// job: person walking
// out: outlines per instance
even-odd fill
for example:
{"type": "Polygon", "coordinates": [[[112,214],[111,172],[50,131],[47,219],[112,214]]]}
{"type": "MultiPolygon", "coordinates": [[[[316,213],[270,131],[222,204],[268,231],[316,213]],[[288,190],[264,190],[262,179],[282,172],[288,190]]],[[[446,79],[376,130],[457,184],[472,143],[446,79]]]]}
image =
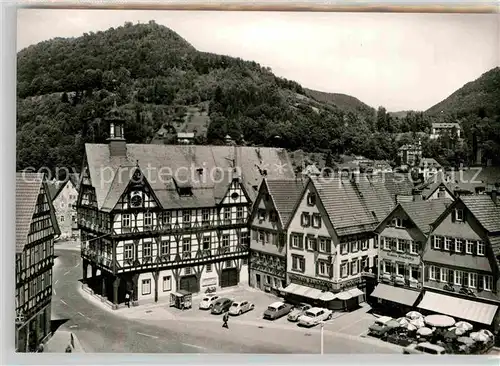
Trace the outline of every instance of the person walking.
{"type": "Polygon", "coordinates": [[[224,328],[228,329],[228,322],[229,316],[227,311],[223,316],[223,323],[222,327],[224,327],[224,328]]]}
{"type": "Polygon", "coordinates": [[[127,290],[125,297],[125,304],[129,309],[130,307],[130,294],[127,290]]]}

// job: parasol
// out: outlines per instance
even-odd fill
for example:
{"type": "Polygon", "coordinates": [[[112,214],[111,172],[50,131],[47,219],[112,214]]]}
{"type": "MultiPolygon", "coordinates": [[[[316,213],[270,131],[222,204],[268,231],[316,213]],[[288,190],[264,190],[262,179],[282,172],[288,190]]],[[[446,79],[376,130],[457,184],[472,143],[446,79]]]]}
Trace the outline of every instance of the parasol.
{"type": "Polygon", "coordinates": [[[489,340],[489,336],[482,332],[474,332],[470,334],[470,338],[477,342],[486,342],[489,340]]]}
{"type": "Polygon", "coordinates": [[[489,337],[492,338],[494,337],[494,334],[490,331],[486,329],[483,329],[478,332],[483,333],[489,337]]]}
{"type": "Polygon", "coordinates": [[[425,326],[425,323],[423,318],[416,318],[411,320],[410,319],[410,324],[414,325],[417,328],[421,328],[425,326]]]}
{"type": "Polygon", "coordinates": [[[433,333],[432,329],[425,327],[423,327],[417,330],[417,334],[424,336],[428,336],[432,334],[433,333]]]}
{"type": "Polygon", "coordinates": [[[460,337],[456,339],[458,340],[457,341],[466,345],[470,345],[474,344],[474,340],[472,338],[468,337],[460,337]]]}
{"type": "Polygon", "coordinates": [[[456,328],[463,329],[465,332],[470,331],[474,328],[473,327],[470,323],[463,321],[459,321],[454,325],[456,328]]]}
{"type": "Polygon", "coordinates": [[[430,315],[424,318],[426,324],[435,327],[451,327],[455,324],[455,320],[451,317],[450,316],[442,315],[434,314],[436,315],[430,315]]]}
{"type": "Polygon", "coordinates": [[[419,318],[423,318],[423,315],[420,313],[416,311],[411,311],[406,314],[406,317],[412,320],[415,319],[419,318]]]}
{"type": "Polygon", "coordinates": [[[416,329],[418,328],[414,325],[410,323],[406,323],[405,325],[401,325],[400,327],[407,330],[411,332],[412,331],[418,330],[416,329]]]}
{"type": "Polygon", "coordinates": [[[405,326],[410,323],[409,319],[408,319],[405,317],[401,317],[395,320],[401,325],[399,326],[405,326]]]}
{"type": "Polygon", "coordinates": [[[466,330],[462,329],[464,328],[460,328],[453,326],[455,327],[450,327],[448,330],[449,332],[453,332],[455,335],[460,336],[461,336],[466,333],[466,330]]]}

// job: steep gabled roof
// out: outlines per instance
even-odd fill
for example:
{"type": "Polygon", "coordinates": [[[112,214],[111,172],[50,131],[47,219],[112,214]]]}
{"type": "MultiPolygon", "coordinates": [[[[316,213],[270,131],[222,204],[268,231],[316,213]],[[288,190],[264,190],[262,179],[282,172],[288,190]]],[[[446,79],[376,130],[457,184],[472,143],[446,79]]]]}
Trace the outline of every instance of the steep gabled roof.
{"type": "Polygon", "coordinates": [[[424,201],[400,202],[399,204],[417,227],[424,234],[428,234],[431,230],[431,226],[446,210],[453,200],[443,198],[439,199],[424,201]]]}
{"type": "Polygon", "coordinates": [[[354,186],[359,192],[368,212],[375,215],[376,220],[380,221],[390,213],[395,205],[395,196],[392,196],[388,190],[384,182],[379,179],[380,177],[376,175],[360,175],[353,183],[354,186]]]}
{"type": "Polygon", "coordinates": [[[474,216],[483,227],[490,233],[500,233],[500,205],[494,203],[490,196],[486,195],[473,195],[469,196],[464,196],[459,198],[464,204],[467,208],[474,216]]]}
{"type": "Polygon", "coordinates": [[[47,198],[51,213],[52,224],[56,235],[61,234],[55,216],[55,212],[49,192],[47,183],[44,183],[44,175],[40,173],[17,172],[16,175],[16,253],[22,252],[27,242],[27,238],[29,233],[39,194],[42,187],[45,187],[47,198]]]}
{"type": "Polygon", "coordinates": [[[262,183],[267,185],[267,188],[279,217],[283,228],[287,226],[290,219],[291,219],[295,205],[300,198],[307,182],[307,180],[298,179],[288,180],[273,180],[265,179],[262,183]]]}
{"type": "Polygon", "coordinates": [[[387,173],[381,173],[373,175],[380,181],[383,182],[386,188],[389,192],[392,197],[401,196],[407,196],[412,195],[414,186],[409,173],[404,173],[391,172],[387,173]]]}
{"type": "Polygon", "coordinates": [[[65,184],[61,181],[47,181],[47,187],[49,196],[52,201],[56,200],[55,199],[59,193],[63,188],[65,184]]]}

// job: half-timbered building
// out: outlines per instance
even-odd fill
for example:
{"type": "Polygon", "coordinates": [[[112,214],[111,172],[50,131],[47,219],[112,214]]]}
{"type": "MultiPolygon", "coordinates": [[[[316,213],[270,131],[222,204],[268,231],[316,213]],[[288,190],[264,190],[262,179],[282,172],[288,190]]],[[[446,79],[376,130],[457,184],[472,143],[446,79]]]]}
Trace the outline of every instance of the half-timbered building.
{"type": "Polygon", "coordinates": [[[33,351],[50,336],[51,328],[52,269],[54,261],[54,238],[60,234],[53,205],[49,196],[47,185],[43,180],[43,174],[23,172],[18,172],[16,176],[16,255],[15,260],[16,282],[16,333],[15,344],[17,352],[28,352],[33,351]]]}
{"type": "Polygon", "coordinates": [[[269,292],[278,292],[286,286],[286,228],[296,202],[299,198],[306,183],[306,179],[282,180],[275,180],[263,179],[249,220],[251,235],[250,247],[251,251],[250,260],[250,286],[269,292]]]}
{"type": "Polygon", "coordinates": [[[294,174],[285,149],[224,146],[162,145],[127,144],[124,137],[124,123],[115,109],[108,118],[111,133],[107,144],[87,144],[78,205],[78,218],[81,231],[84,278],[116,305],[124,301],[125,293],[131,292],[134,303],[144,300],[156,301],[180,289],[196,293],[209,286],[226,287],[248,282],[249,235],[247,223],[252,203],[263,178],[293,178],[294,174]],[[88,279],[88,268],[92,268],[92,279],[88,279]]]}

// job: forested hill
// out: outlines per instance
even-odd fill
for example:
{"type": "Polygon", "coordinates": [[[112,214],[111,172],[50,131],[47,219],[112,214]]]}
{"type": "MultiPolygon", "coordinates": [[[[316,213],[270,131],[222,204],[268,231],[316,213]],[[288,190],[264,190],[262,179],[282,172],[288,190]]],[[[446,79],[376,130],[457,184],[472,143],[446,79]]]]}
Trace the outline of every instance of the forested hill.
{"type": "MultiPolygon", "coordinates": [[[[199,135],[197,143],[221,144],[228,133],[238,144],[277,146],[296,149],[366,154],[366,136],[370,134],[375,118],[374,110],[358,101],[363,108],[352,108],[338,99],[323,100],[313,93],[307,93],[298,83],[275,76],[269,68],[263,67],[256,62],[198,51],[180,36],[168,28],[151,21],[147,24],[126,23],[124,26],[94,33],[89,32],[78,38],[57,38],[28,47],[18,53],[18,71],[17,168],[68,166],[79,169],[83,156],[83,147],[85,142],[103,142],[107,137],[107,127],[101,118],[115,103],[126,118],[126,137],[129,142],[149,142],[157,130],[166,125],[181,128],[189,111],[198,111],[206,117],[206,126],[199,127],[207,133],[199,135]]],[[[388,156],[394,152],[387,150],[388,156]]]]}

